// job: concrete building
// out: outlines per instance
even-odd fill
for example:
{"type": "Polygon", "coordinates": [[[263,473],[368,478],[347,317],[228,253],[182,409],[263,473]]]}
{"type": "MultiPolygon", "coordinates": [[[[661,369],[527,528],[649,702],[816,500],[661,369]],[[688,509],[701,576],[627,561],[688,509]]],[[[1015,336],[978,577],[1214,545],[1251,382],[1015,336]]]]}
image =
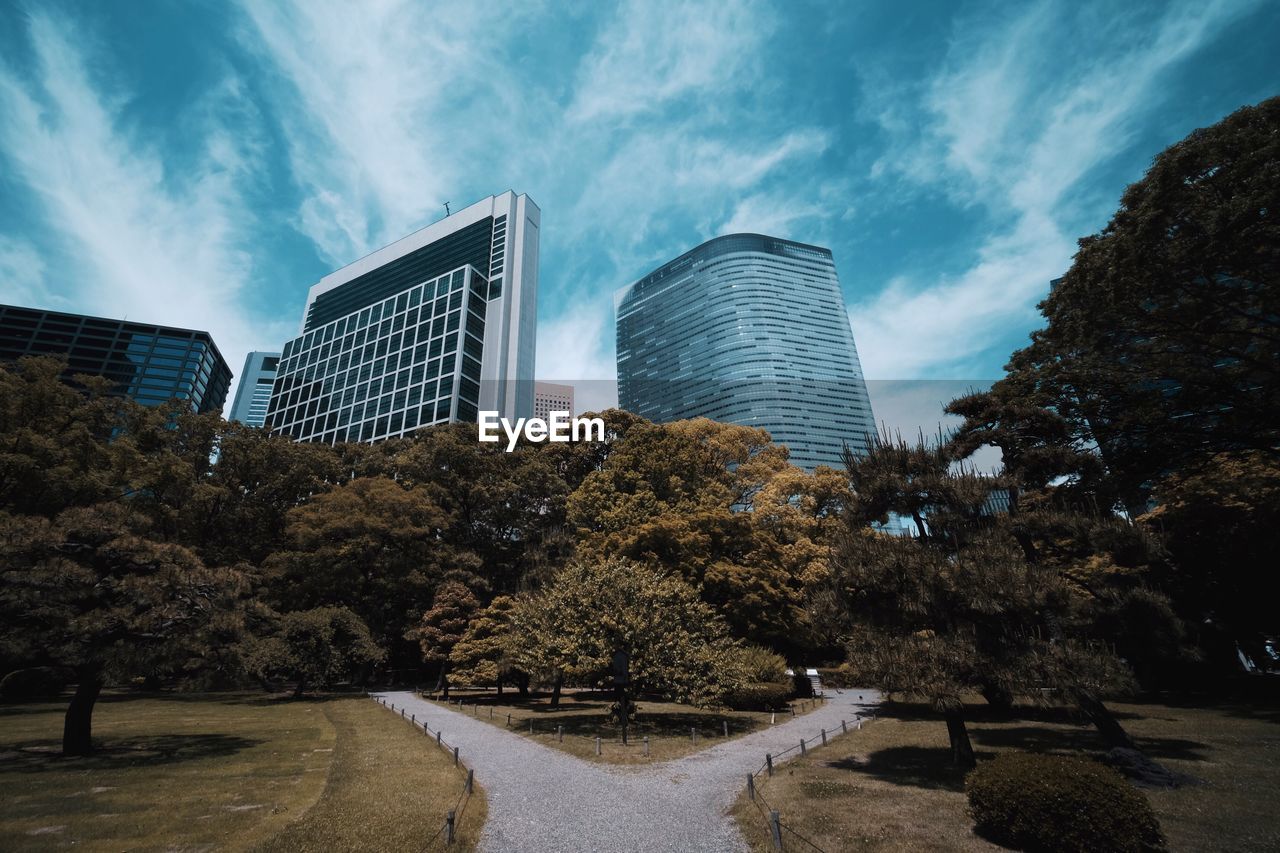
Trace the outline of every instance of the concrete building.
{"type": "Polygon", "coordinates": [[[482,200],[324,277],[310,291],[299,336],[285,345],[268,410],[267,426],[307,442],[376,441],[408,434],[419,427],[455,421],[475,422],[479,410],[497,411],[502,418],[531,417],[533,400],[540,219],[540,209],[526,196],[508,192],[482,200]]]}
{"type": "Polygon", "coordinates": [[[222,411],[232,376],[209,332],[14,306],[0,305],[0,361],[15,361],[23,356],[54,355],[67,359],[66,378],[79,374],[102,375],[113,382],[113,394],[134,399],[145,405],[158,405],[173,399],[187,401],[196,412],[222,411]]]}
{"type": "Polygon", "coordinates": [[[546,420],[551,411],[567,412],[571,415],[577,414],[574,408],[574,386],[543,382],[536,382],[534,388],[534,417],[546,420]]]}
{"type": "Polygon", "coordinates": [[[252,426],[261,427],[264,423],[281,354],[277,352],[263,352],[256,351],[248,353],[228,420],[237,421],[252,426]]]}
{"type": "Polygon", "coordinates": [[[659,423],[697,417],[767,429],[775,441],[788,445],[794,464],[810,470],[821,464],[839,468],[844,445],[860,453],[876,428],[832,255],[828,249],[756,234],[736,234],[716,238],[663,265],[615,293],[619,398],[621,407],[659,423]]]}

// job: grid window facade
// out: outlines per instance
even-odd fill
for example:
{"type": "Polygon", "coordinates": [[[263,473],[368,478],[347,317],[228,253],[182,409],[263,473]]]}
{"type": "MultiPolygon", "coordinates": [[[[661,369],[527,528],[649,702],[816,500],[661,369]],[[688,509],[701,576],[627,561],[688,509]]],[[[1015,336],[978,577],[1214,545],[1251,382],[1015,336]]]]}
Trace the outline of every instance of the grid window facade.
{"type": "Polygon", "coordinates": [[[220,411],[225,403],[232,373],[207,332],[17,307],[0,304],[0,360],[13,361],[28,355],[53,355],[67,358],[66,378],[79,374],[102,376],[113,382],[112,394],[132,398],[145,405],[158,405],[173,399],[187,401],[196,412],[220,411]]]}
{"type": "Polygon", "coordinates": [[[658,423],[697,417],[767,429],[775,441],[788,445],[794,464],[810,470],[819,465],[841,466],[844,445],[859,453],[876,429],[833,259],[827,249],[760,235],[742,234],[714,239],[657,269],[616,294],[619,401],[623,407],[658,423]]]}
{"type": "Polygon", "coordinates": [[[284,346],[267,413],[267,426],[296,440],[314,442],[379,441],[408,434],[420,427],[453,421],[476,422],[477,416],[489,281],[469,265],[403,290],[310,330],[284,346]]]}

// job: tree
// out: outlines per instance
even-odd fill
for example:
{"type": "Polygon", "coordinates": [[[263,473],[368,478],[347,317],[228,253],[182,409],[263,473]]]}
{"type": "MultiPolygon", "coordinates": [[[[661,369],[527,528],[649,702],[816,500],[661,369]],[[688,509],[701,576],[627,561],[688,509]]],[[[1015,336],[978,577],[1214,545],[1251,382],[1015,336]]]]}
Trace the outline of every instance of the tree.
{"type": "Polygon", "coordinates": [[[993,394],[1051,408],[1069,425],[1072,443],[1099,446],[1111,482],[1134,515],[1145,509],[1152,487],[1165,475],[1198,469],[1217,453],[1255,451],[1275,457],[1280,447],[1280,420],[1275,417],[1275,399],[1280,396],[1280,225],[1274,212],[1280,208],[1280,97],[1241,109],[1210,128],[1198,130],[1158,155],[1146,175],[1125,191],[1118,211],[1101,233],[1082,239],[1073,264],[1040,307],[1048,323],[1025,349],[1014,354],[993,394]]]}
{"type": "Polygon", "coordinates": [[[441,539],[441,532],[449,525],[449,518],[421,487],[407,487],[385,477],[358,477],[318,495],[288,512],[285,532],[289,549],[272,554],[264,563],[272,603],[279,611],[302,610],[325,606],[350,606],[393,660],[404,664],[417,657],[401,646],[405,632],[426,607],[436,586],[446,577],[471,578],[476,564],[472,556],[456,551],[441,539]]]}
{"type": "Polygon", "coordinates": [[[844,626],[850,658],[862,674],[886,691],[927,698],[947,721],[954,762],[971,767],[973,756],[963,715],[963,695],[978,691],[995,704],[1005,705],[1020,697],[1041,701],[1043,688],[1055,689],[1079,703],[1106,734],[1132,745],[1095,696],[1102,690],[1123,687],[1129,682],[1126,670],[1105,648],[1090,645],[1078,626],[1079,599],[1056,562],[1040,558],[1013,534],[1009,517],[995,517],[983,506],[996,481],[949,468],[944,450],[879,441],[865,458],[847,455],[850,479],[860,489],[845,513],[846,524],[833,563],[832,618],[844,626]],[[902,509],[918,511],[921,536],[893,537],[868,528],[868,522],[902,509]]]}
{"type": "Polygon", "coordinates": [[[679,574],[702,593],[702,599],[722,613],[733,635],[787,649],[803,647],[808,639],[803,601],[805,583],[814,577],[821,547],[807,537],[798,522],[801,517],[780,509],[797,494],[782,495],[787,488],[803,492],[812,481],[786,462],[786,448],[773,444],[763,430],[696,419],[668,424],[631,423],[600,468],[589,473],[567,501],[568,520],[578,531],[580,556],[593,561],[616,556],[679,574]],[[759,499],[770,505],[769,513],[753,512],[759,499]]]}
{"type": "Polygon", "coordinates": [[[405,633],[405,638],[419,642],[423,662],[440,664],[438,684],[443,690],[443,698],[448,700],[449,688],[450,656],[454,649],[463,638],[473,616],[479,608],[479,603],[473,593],[464,585],[456,581],[445,581],[437,589],[430,609],[423,613],[419,624],[405,633]]]}
{"type": "Polygon", "coordinates": [[[514,683],[523,694],[528,691],[529,675],[513,665],[514,645],[520,641],[511,632],[511,620],[517,601],[510,596],[498,596],[489,605],[474,616],[449,654],[450,674],[454,681],[470,685],[495,685],[500,696],[505,683],[514,683]]]}
{"type": "Polygon", "coordinates": [[[1173,566],[1168,584],[1196,621],[1209,626],[1225,648],[1219,648],[1219,659],[1234,654],[1234,645],[1224,640],[1235,639],[1248,646],[1260,643],[1263,635],[1280,634],[1280,621],[1273,603],[1280,599],[1280,581],[1275,570],[1275,535],[1280,526],[1280,459],[1266,451],[1243,451],[1215,454],[1205,466],[1168,476],[1156,486],[1157,509],[1139,519],[1145,526],[1161,535],[1171,554],[1173,566]]]}
{"type": "Polygon", "coordinates": [[[520,668],[554,684],[553,705],[558,704],[559,688],[564,680],[599,685],[609,672],[615,652],[629,654],[631,679],[636,690],[660,694],[678,701],[706,704],[719,700],[727,687],[723,682],[725,665],[735,645],[712,608],[700,600],[696,591],[681,579],[646,565],[615,559],[572,562],[561,570],[552,583],[536,594],[520,601],[511,616],[512,634],[520,639],[513,657],[520,668]]]}
{"type": "Polygon", "coordinates": [[[245,573],[233,568],[208,568],[184,546],[147,539],[149,520],[124,503],[105,502],[89,507],[72,507],[53,519],[0,513],[0,622],[4,627],[0,639],[6,657],[61,666],[75,671],[77,688],[66,715],[62,748],[65,755],[84,755],[92,751],[92,713],[100,691],[109,680],[189,671],[217,653],[221,644],[238,635],[243,615],[238,603],[250,588],[245,573]]]}
{"type": "Polygon", "coordinates": [[[323,607],[284,614],[280,619],[277,634],[272,637],[252,642],[248,656],[250,669],[265,679],[281,673],[295,680],[295,697],[301,697],[308,687],[325,688],[352,678],[365,666],[382,660],[386,654],[373,640],[367,628],[355,613],[345,607],[323,607]]]}

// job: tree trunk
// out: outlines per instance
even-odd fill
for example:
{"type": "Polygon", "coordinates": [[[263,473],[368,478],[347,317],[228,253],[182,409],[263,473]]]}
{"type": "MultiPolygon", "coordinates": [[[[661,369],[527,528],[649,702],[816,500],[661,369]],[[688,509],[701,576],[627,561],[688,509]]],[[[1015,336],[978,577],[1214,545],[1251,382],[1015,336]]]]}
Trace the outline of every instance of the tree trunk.
{"type": "Polygon", "coordinates": [[[76,691],[65,714],[62,752],[63,756],[83,756],[91,754],[93,750],[91,732],[92,712],[103,685],[101,677],[98,673],[80,673],[76,691]]]}
{"type": "Polygon", "coordinates": [[[1123,748],[1141,751],[1102,701],[1087,690],[1077,690],[1074,695],[1081,710],[1097,728],[1108,748],[1123,748]]]}
{"type": "Polygon", "coordinates": [[[966,769],[970,769],[976,766],[976,760],[963,715],[963,705],[957,701],[945,702],[942,709],[946,721],[950,743],[953,765],[966,769]]]}
{"type": "Polygon", "coordinates": [[[300,698],[304,695],[305,689],[307,685],[305,677],[299,677],[294,692],[293,696],[295,699],[300,698]]]}
{"type": "Polygon", "coordinates": [[[561,690],[563,683],[563,674],[557,672],[553,685],[550,707],[558,709],[560,700],[561,690]]]}
{"type": "Polygon", "coordinates": [[[449,698],[449,693],[450,683],[447,670],[442,668],[440,677],[440,681],[442,688],[442,699],[447,702],[449,698]]]}
{"type": "Polygon", "coordinates": [[[516,684],[519,695],[523,697],[528,695],[529,689],[529,675],[522,673],[516,678],[516,684]]]}
{"type": "Polygon", "coordinates": [[[503,694],[503,678],[499,677],[496,683],[496,692],[498,697],[501,697],[503,694]]]}

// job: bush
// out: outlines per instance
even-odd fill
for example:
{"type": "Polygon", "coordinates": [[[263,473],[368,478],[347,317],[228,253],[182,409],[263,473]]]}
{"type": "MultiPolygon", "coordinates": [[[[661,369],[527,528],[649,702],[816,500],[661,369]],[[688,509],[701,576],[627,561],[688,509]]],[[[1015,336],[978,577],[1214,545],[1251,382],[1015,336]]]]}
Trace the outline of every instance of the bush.
{"type": "Polygon", "coordinates": [[[57,699],[66,684],[65,674],[61,670],[51,667],[36,667],[9,672],[0,682],[0,701],[15,702],[57,699]]]}
{"type": "Polygon", "coordinates": [[[1002,754],[972,771],[966,781],[970,816],[975,820],[977,832],[998,843],[1029,851],[1117,851],[1163,850],[1163,838],[1156,818],[1144,795],[1113,770],[1089,759],[1015,752],[1002,754]]]}
{"type": "Polygon", "coordinates": [[[723,700],[725,705],[734,710],[776,710],[784,708],[793,691],[790,682],[755,682],[741,685],[727,692],[723,700]]]}
{"type": "Polygon", "coordinates": [[[764,710],[775,709],[785,706],[793,691],[790,679],[786,672],[786,663],[783,657],[762,646],[746,645],[732,649],[725,662],[724,673],[727,686],[721,700],[727,706],[735,710],[764,710]]]}

